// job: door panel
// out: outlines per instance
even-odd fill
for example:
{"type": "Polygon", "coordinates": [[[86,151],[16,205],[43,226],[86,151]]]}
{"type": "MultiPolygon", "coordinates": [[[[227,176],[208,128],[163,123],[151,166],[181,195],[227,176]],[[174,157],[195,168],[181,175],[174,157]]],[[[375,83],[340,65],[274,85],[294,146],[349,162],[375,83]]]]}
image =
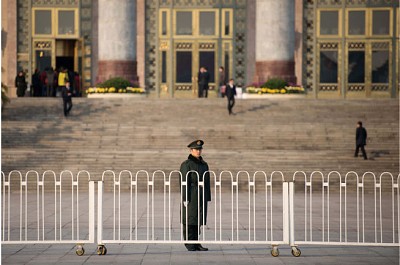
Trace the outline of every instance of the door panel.
{"type": "Polygon", "coordinates": [[[175,80],[176,78],[176,83],[191,83],[192,81],[192,62],[193,64],[192,55],[192,51],[177,51],[176,54],[176,75],[175,80]]]}
{"type": "Polygon", "coordinates": [[[210,76],[210,83],[214,83],[215,81],[215,52],[213,51],[200,51],[199,54],[199,64],[198,68],[202,67],[206,67],[210,76]]]}

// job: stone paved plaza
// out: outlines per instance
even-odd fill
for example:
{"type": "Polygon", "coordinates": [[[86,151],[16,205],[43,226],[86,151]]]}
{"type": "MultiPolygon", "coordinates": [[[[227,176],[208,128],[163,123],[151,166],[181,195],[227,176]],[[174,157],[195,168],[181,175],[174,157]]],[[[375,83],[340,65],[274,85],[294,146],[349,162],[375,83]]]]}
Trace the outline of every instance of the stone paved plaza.
{"type": "Polygon", "coordinates": [[[256,246],[252,245],[208,245],[210,250],[207,252],[189,252],[181,245],[146,245],[142,244],[136,245],[120,244],[122,245],[109,245],[108,248],[109,253],[104,256],[99,256],[95,253],[96,245],[85,245],[87,253],[83,256],[76,256],[74,246],[68,245],[28,245],[2,246],[2,264],[124,264],[205,264],[237,264],[237,265],[248,264],[330,264],[328,265],[345,264],[361,265],[368,264],[374,265],[385,264],[399,264],[399,248],[391,247],[347,247],[305,246],[301,247],[302,253],[301,257],[296,258],[291,255],[289,248],[281,248],[279,257],[272,257],[267,246],[260,245],[256,246]]]}

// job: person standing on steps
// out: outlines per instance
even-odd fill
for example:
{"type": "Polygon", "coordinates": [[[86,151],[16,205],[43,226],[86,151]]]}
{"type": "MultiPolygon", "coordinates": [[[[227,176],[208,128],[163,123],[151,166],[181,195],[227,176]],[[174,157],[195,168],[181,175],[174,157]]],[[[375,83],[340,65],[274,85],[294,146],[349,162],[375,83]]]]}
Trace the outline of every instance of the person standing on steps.
{"type": "Polygon", "coordinates": [[[32,86],[31,86],[33,90],[33,95],[34,97],[38,97],[42,96],[42,84],[40,79],[40,75],[41,75],[39,70],[37,69],[35,69],[34,74],[32,76],[32,86]]]}
{"type": "Polygon", "coordinates": [[[67,81],[69,81],[68,76],[68,71],[62,67],[61,66],[58,76],[58,92],[57,90],[56,95],[57,97],[61,96],[59,94],[60,92],[61,94],[64,89],[67,81]]]}
{"type": "Polygon", "coordinates": [[[236,86],[234,84],[234,79],[230,79],[228,84],[226,87],[226,94],[228,102],[228,106],[227,106],[229,114],[230,115],[234,114],[232,110],[235,103],[236,90],[236,86]]]}
{"type": "Polygon", "coordinates": [[[204,95],[205,79],[204,67],[200,67],[197,80],[198,80],[198,98],[202,98],[204,95]]]}
{"type": "Polygon", "coordinates": [[[24,97],[27,89],[27,83],[25,78],[25,74],[23,70],[20,70],[18,74],[15,79],[15,87],[17,88],[16,93],[18,97],[24,97]]]}
{"type": "Polygon", "coordinates": [[[63,106],[64,112],[64,116],[67,117],[73,105],[72,104],[72,93],[69,80],[68,82],[67,80],[64,87],[62,87],[63,106]]]}
{"type": "Polygon", "coordinates": [[[225,71],[223,66],[220,66],[219,71],[219,86],[218,97],[222,97],[222,99],[225,95],[226,85],[225,75],[225,71]]]}
{"type": "Polygon", "coordinates": [[[48,97],[49,97],[53,96],[55,79],[55,72],[53,68],[54,67],[49,67],[47,71],[46,72],[46,78],[47,82],[46,87],[46,93],[48,97]]]}
{"type": "MultiPolygon", "coordinates": [[[[198,239],[200,228],[202,225],[206,225],[207,219],[207,206],[209,201],[211,201],[210,180],[209,168],[207,163],[203,159],[201,155],[204,141],[200,140],[195,140],[187,146],[190,151],[190,153],[187,160],[182,163],[180,169],[180,186],[182,199],[181,212],[182,233],[185,240],[197,241],[198,239]],[[187,186],[183,187],[181,183],[186,180],[187,186]],[[204,185],[200,186],[198,181],[203,181],[204,185]],[[204,189],[204,198],[203,195],[203,187],[204,189]]],[[[208,249],[199,244],[184,244],[188,251],[207,251],[208,249]]]]}
{"type": "Polygon", "coordinates": [[[367,133],[366,129],[362,126],[362,122],[360,121],[357,122],[356,137],[356,148],[355,152],[354,157],[358,157],[359,149],[361,149],[364,159],[365,160],[367,160],[367,157],[366,152],[364,146],[366,145],[367,133]]]}
{"type": "Polygon", "coordinates": [[[202,95],[206,98],[208,98],[208,94],[209,86],[210,75],[208,71],[207,67],[203,67],[204,71],[204,76],[205,82],[203,90],[204,95],[202,95]]]}

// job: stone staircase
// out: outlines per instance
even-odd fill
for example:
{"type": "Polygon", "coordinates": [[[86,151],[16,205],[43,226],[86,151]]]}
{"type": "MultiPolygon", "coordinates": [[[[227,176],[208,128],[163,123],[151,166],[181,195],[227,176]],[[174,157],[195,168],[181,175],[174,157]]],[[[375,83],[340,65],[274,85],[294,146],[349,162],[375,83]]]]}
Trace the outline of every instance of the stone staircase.
{"type": "Polygon", "coordinates": [[[284,172],[286,180],[291,180],[293,173],[298,170],[309,172],[316,170],[324,172],[337,170],[342,173],[353,171],[360,173],[371,171],[377,174],[387,171],[397,175],[399,171],[399,104],[397,100],[320,100],[287,98],[255,100],[237,100],[234,110],[237,114],[229,117],[226,107],[226,99],[141,99],[137,98],[115,99],[98,99],[74,98],[71,116],[63,118],[61,98],[20,98],[12,100],[2,113],[2,171],[6,173],[14,169],[23,171],[32,170],[42,172],[49,169],[59,173],[63,170],[88,170],[94,179],[100,179],[103,171],[109,169],[117,171],[127,169],[135,172],[142,169],[150,171],[161,170],[169,171],[179,169],[180,163],[188,156],[187,143],[199,138],[205,141],[203,156],[213,171],[231,170],[235,173],[240,170],[252,172],[259,170],[270,172],[275,170],[284,172]],[[362,157],[354,158],[355,128],[357,120],[362,120],[368,132],[368,144],[366,148],[370,160],[364,161],[362,157]]]}

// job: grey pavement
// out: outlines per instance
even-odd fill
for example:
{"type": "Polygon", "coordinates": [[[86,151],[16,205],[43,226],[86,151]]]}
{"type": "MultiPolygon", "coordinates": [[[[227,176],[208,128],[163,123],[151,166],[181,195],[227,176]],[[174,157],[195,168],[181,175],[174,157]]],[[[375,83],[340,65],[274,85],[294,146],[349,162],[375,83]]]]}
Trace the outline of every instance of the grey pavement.
{"type": "Polygon", "coordinates": [[[260,264],[376,264],[399,264],[399,248],[393,247],[359,247],[337,246],[299,246],[303,254],[299,257],[293,257],[288,247],[281,247],[279,257],[272,257],[270,253],[270,246],[265,245],[207,245],[211,249],[207,252],[187,252],[182,244],[111,244],[107,245],[108,253],[100,256],[96,254],[96,245],[92,244],[85,245],[85,253],[82,257],[75,254],[75,246],[66,244],[52,245],[43,245],[2,245],[2,264],[143,264],[260,264]]]}

